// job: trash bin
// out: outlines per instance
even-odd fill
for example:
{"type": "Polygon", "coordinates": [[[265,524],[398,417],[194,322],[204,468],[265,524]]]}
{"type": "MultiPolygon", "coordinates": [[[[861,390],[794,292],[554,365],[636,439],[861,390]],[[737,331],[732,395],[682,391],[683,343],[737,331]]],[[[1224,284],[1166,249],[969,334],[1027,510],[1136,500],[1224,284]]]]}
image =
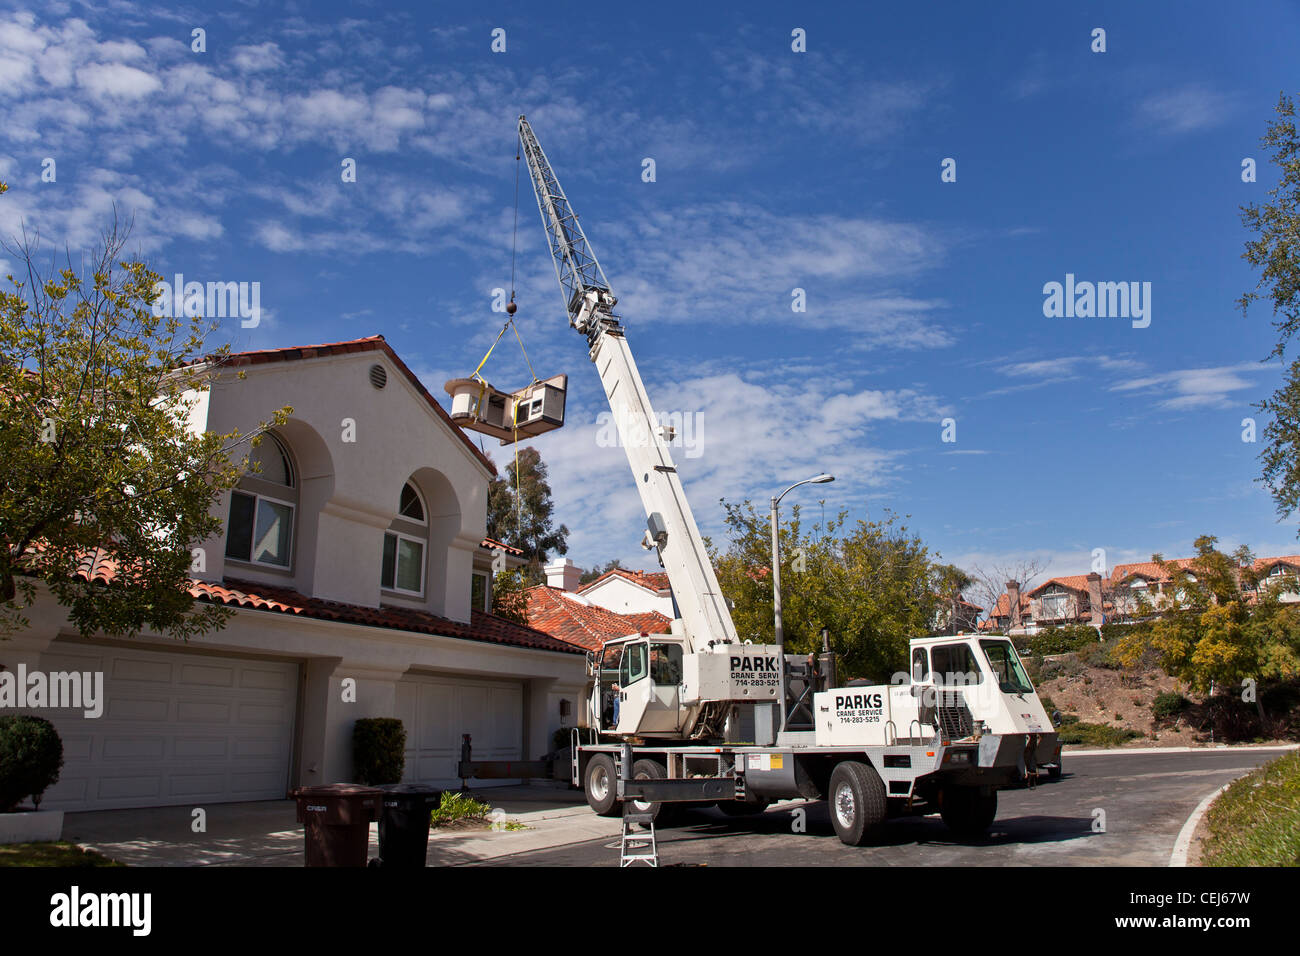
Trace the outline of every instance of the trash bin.
{"type": "Polygon", "coordinates": [[[420,868],[425,866],[431,813],[441,802],[442,791],[430,787],[412,784],[379,785],[382,795],[379,822],[379,866],[399,869],[420,868]]]}
{"type": "Polygon", "coordinates": [[[368,864],[369,824],[378,817],[381,790],[352,784],[333,784],[295,789],[289,796],[297,800],[297,821],[304,824],[305,850],[305,866],[310,867],[364,867],[368,864]]]}

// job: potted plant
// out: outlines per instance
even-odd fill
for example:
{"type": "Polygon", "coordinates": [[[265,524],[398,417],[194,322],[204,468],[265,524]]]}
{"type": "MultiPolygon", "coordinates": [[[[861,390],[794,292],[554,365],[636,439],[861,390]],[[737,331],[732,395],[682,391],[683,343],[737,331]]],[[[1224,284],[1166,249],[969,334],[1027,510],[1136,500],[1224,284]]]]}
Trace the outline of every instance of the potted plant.
{"type": "Polygon", "coordinates": [[[44,718],[25,715],[0,716],[0,843],[18,843],[56,841],[62,836],[63,811],[40,811],[39,805],[45,791],[58,780],[63,763],[62,742],[53,725],[44,718]],[[26,797],[32,800],[32,808],[19,807],[26,797]]]}

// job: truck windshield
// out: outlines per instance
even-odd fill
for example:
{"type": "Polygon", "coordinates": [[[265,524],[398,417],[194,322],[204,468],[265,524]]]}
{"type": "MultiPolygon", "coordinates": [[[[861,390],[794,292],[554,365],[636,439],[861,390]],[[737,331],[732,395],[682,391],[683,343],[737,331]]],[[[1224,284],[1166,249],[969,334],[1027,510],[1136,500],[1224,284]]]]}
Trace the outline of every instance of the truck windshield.
{"type": "Polygon", "coordinates": [[[982,640],[980,644],[995,676],[998,680],[1001,692],[1015,694],[1033,693],[1033,689],[1010,643],[1005,641],[982,640]]]}

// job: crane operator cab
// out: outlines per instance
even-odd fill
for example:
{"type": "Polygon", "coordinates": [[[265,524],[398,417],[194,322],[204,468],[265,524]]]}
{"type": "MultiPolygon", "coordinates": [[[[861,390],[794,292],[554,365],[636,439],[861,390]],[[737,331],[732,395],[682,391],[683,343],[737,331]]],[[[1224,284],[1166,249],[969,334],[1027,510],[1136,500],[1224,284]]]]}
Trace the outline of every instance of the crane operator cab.
{"type": "Polygon", "coordinates": [[[683,672],[683,641],[672,635],[640,634],[607,642],[590,664],[589,721],[601,733],[637,734],[676,733],[681,725],[680,695],[683,672]]]}

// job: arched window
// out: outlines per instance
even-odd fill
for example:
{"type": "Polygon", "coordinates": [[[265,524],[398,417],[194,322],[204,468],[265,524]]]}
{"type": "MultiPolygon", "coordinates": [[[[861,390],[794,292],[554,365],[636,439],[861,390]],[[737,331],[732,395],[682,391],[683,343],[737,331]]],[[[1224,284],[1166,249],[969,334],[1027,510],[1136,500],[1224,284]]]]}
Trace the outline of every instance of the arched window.
{"type": "Polygon", "coordinates": [[[231,493],[229,517],[227,523],[226,558],[285,570],[291,568],[294,518],[297,509],[298,489],[292,460],[286,448],[276,436],[268,432],[250,453],[250,470],[231,493]]]}
{"type": "Polygon", "coordinates": [[[399,594],[420,597],[424,593],[428,530],[424,500],[412,482],[406,482],[399,497],[398,512],[384,538],[381,573],[381,587],[399,594]]]}

